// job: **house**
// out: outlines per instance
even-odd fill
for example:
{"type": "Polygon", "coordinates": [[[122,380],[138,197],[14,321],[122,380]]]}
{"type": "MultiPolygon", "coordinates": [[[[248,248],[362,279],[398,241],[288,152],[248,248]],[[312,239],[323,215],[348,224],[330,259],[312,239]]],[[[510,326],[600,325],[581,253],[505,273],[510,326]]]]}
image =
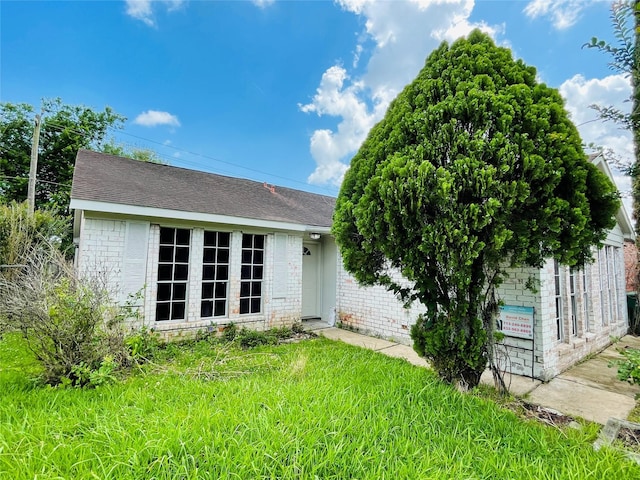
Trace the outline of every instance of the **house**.
{"type": "Polygon", "coordinates": [[[303,318],[320,318],[333,322],[335,308],[337,248],[329,234],[335,198],[240,179],[80,150],[76,158],[70,206],[74,211],[74,240],[76,244],[76,265],[80,271],[105,275],[121,301],[141,292],[141,314],[144,324],[153,328],[166,338],[185,336],[202,329],[221,328],[230,323],[261,330],[276,326],[289,325],[303,318]]]}
{"type": "MultiPolygon", "coordinates": [[[[361,287],[343,267],[330,230],[335,198],[240,179],[163,165],[153,164],[81,150],[77,155],[70,206],[75,210],[74,237],[77,246],[76,263],[80,271],[105,274],[123,302],[130,295],[141,292],[141,320],[167,338],[185,336],[202,329],[222,329],[231,322],[260,330],[289,324],[308,318],[315,318],[411,345],[409,330],[422,309],[418,303],[407,309],[392,294],[381,287],[361,287]]],[[[513,269],[498,292],[504,303],[499,321],[504,335],[501,364],[507,371],[547,380],[610,342],[611,337],[625,335],[628,325],[625,300],[623,241],[635,238],[630,220],[622,207],[602,249],[594,250],[595,262],[576,272],[549,260],[542,269],[513,269]],[[530,284],[536,285],[535,291],[525,288],[530,284]]],[[[611,178],[611,172],[601,155],[591,160],[611,178]]]]}

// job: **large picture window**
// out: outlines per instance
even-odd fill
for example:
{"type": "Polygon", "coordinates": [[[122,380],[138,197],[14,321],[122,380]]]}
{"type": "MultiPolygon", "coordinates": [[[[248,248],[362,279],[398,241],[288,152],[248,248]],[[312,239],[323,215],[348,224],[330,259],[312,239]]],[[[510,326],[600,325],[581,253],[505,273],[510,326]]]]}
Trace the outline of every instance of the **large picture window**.
{"type": "Polygon", "coordinates": [[[187,229],[167,228],[161,226],[158,265],[156,315],[156,321],[177,320],[185,319],[186,310],[187,288],[189,269],[189,263],[191,231],[187,229]]]}
{"type": "Polygon", "coordinates": [[[262,291],[264,271],[264,247],[265,239],[264,235],[243,234],[242,241],[241,275],[240,296],[240,314],[245,314],[260,313],[262,308],[262,291]]]}
{"type": "Polygon", "coordinates": [[[229,275],[230,241],[230,233],[222,232],[204,231],[203,263],[201,307],[201,318],[227,316],[228,285],[229,275]]]}

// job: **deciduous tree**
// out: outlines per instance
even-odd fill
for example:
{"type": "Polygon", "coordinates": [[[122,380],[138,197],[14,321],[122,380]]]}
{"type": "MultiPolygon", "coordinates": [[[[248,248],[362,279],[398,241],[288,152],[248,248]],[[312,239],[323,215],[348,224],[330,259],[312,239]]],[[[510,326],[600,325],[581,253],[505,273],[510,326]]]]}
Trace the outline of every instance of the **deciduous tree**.
{"type": "Polygon", "coordinates": [[[418,300],[426,309],[411,330],[415,350],[429,360],[445,381],[475,387],[492,356],[497,308],[496,290],[509,266],[541,266],[550,256],[571,267],[590,261],[592,245],[600,243],[613,223],[619,201],[614,185],[587,160],[576,128],[569,119],[558,91],[536,81],[536,69],[513,59],[510,50],[497,47],[488,36],[476,30],[465,39],[439,46],[428,58],[417,78],[392,102],[383,120],[372,129],[347,171],[337,202],[333,229],[347,270],[363,285],[381,284],[407,301],[418,300]]]}
{"type": "MultiPolygon", "coordinates": [[[[105,139],[108,129],[112,127],[119,128],[125,119],[107,106],[102,112],[83,106],[64,105],[60,99],[43,101],[42,109],[44,114],[41,126],[36,191],[36,206],[56,208],[63,213],[68,211],[70,188],[76,154],[79,148],[100,149],[105,139]]],[[[0,201],[5,203],[12,200],[21,201],[26,200],[32,140],[34,126],[35,110],[31,105],[23,104],[0,103],[0,201]]]]}

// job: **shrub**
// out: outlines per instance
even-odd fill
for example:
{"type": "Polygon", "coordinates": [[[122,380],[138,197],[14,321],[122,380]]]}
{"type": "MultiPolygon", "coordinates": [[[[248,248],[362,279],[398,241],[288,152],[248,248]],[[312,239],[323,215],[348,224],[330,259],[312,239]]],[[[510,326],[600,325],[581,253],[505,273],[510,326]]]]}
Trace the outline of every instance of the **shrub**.
{"type": "Polygon", "coordinates": [[[0,323],[20,332],[25,339],[29,348],[44,368],[44,382],[51,384],[70,383],[75,386],[94,385],[105,382],[116,367],[128,364],[131,359],[124,342],[125,335],[123,325],[126,312],[111,301],[104,278],[78,278],[72,267],[58,251],[32,250],[26,261],[26,266],[17,270],[10,278],[0,276],[0,323]]]}
{"type": "Polygon", "coordinates": [[[221,340],[224,342],[233,342],[235,339],[237,335],[238,331],[236,324],[232,323],[231,323],[225,327],[222,333],[221,340]]]}
{"type": "Polygon", "coordinates": [[[237,334],[236,339],[241,347],[246,349],[250,348],[254,348],[258,346],[276,343],[267,333],[259,331],[248,329],[243,327],[237,334]]]}
{"type": "Polygon", "coordinates": [[[125,338],[124,342],[129,351],[131,358],[138,363],[144,363],[152,359],[158,348],[161,342],[157,334],[151,329],[143,325],[141,328],[125,338]]]}
{"type": "Polygon", "coordinates": [[[619,350],[619,351],[625,359],[612,362],[609,366],[618,366],[618,378],[623,381],[626,381],[631,384],[640,384],[640,349],[628,348],[619,350]]]}
{"type": "MultiPolygon", "coordinates": [[[[59,216],[50,210],[38,210],[31,214],[26,202],[20,203],[12,202],[5,205],[0,205],[0,265],[24,265],[34,250],[45,251],[61,246],[60,242],[67,237],[70,226],[69,218],[59,216]]],[[[4,267],[0,271],[6,278],[17,274],[18,267],[4,267]]]]}

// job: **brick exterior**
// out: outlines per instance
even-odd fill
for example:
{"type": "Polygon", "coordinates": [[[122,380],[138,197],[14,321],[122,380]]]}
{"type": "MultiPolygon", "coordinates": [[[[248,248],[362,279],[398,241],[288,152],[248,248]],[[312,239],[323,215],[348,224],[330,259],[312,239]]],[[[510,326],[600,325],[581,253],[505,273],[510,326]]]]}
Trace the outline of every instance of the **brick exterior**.
{"type": "MultiPolygon", "coordinates": [[[[290,232],[286,236],[286,277],[274,279],[275,251],[275,232],[257,230],[249,232],[265,235],[265,248],[262,305],[261,314],[239,315],[242,231],[218,225],[207,225],[206,230],[229,231],[231,240],[228,300],[228,316],[201,319],[200,312],[203,244],[205,225],[176,225],[168,221],[145,223],[148,232],[144,296],[140,311],[143,322],[169,339],[192,336],[199,330],[221,330],[230,323],[261,330],[276,326],[290,325],[300,320],[302,313],[302,256],[303,234],[290,232]],[[191,237],[186,320],[155,322],[160,225],[191,229],[191,237]],[[274,282],[286,282],[285,294],[274,295],[274,282]]],[[[575,275],[575,303],[571,300],[569,268],[560,267],[562,307],[561,335],[559,339],[556,321],[554,262],[549,260],[542,269],[516,269],[511,271],[497,292],[505,305],[533,307],[535,312],[534,341],[506,337],[499,362],[506,370],[524,375],[545,379],[553,377],[589,354],[600,350],[610,343],[610,336],[624,336],[628,325],[625,290],[624,261],[622,242],[614,242],[595,254],[595,262],[586,267],[586,276],[579,272],[575,275]],[[539,285],[536,294],[524,287],[531,278],[539,285]],[[572,317],[575,313],[577,330],[573,332],[572,317]]],[[[336,319],[345,327],[410,345],[410,329],[424,309],[418,302],[408,309],[391,293],[380,287],[362,287],[344,270],[340,258],[333,255],[332,265],[323,267],[327,273],[336,271],[335,296],[336,319]]],[[[124,277],[128,224],[145,219],[116,219],[82,214],[77,265],[81,272],[105,274],[113,288],[115,298],[123,298],[117,289],[128,283],[124,277]]],[[[331,303],[333,284],[325,277],[327,297],[331,303]]],[[[322,309],[333,313],[333,306],[327,303],[322,309]]],[[[322,242],[333,241],[327,237],[322,242]]]]}
{"type": "MultiPolygon", "coordinates": [[[[498,354],[498,364],[509,372],[547,380],[557,375],[590,354],[601,350],[611,343],[611,336],[623,336],[628,327],[624,290],[623,255],[621,246],[609,245],[609,252],[614,254],[609,260],[610,273],[607,280],[604,253],[595,252],[595,263],[586,267],[586,288],[582,270],[575,274],[575,303],[577,330],[573,335],[571,320],[573,313],[570,289],[570,269],[560,266],[562,306],[561,337],[559,340],[556,320],[554,262],[549,260],[541,269],[511,269],[503,284],[497,289],[498,296],[505,305],[534,307],[534,340],[506,337],[498,354]],[[527,289],[527,283],[537,285],[536,292],[527,289]]],[[[368,334],[411,345],[409,332],[417,317],[424,309],[417,303],[407,310],[392,294],[381,287],[360,287],[352,276],[347,273],[339,261],[337,310],[339,321],[346,327],[368,334]]]]}
{"type": "MultiPolygon", "coordinates": [[[[290,234],[286,236],[286,278],[280,280],[286,282],[286,294],[273,297],[273,272],[275,260],[274,232],[256,230],[250,233],[265,234],[265,250],[261,313],[239,315],[242,237],[243,233],[238,230],[230,231],[229,285],[227,309],[228,315],[224,317],[200,318],[202,264],[205,227],[200,226],[178,225],[179,228],[189,228],[191,233],[186,319],[178,321],[155,321],[155,301],[157,294],[157,285],[160,226],[175,227],[170,221],[149,224],[145,280],[140,314],[144,324],[154,329],[167,339],[191,338],[198,330],[221,330],[230,323],[259,330],[280,326],[289,326],[301,320],[302,302],[302,234],[290,234]]],[[[78,267],[81,272],[88,273],[102,272],[108,276],[108,280],[114,291],[113,298],[120,298],[119,286],[123,284],[122,272],[125,257],[127,220],[117,220],[83,217],[79,242],[78,267]]],[[[217,225],[210,225],[205,230],[225,231],[229,230],[217,225]]]]}

